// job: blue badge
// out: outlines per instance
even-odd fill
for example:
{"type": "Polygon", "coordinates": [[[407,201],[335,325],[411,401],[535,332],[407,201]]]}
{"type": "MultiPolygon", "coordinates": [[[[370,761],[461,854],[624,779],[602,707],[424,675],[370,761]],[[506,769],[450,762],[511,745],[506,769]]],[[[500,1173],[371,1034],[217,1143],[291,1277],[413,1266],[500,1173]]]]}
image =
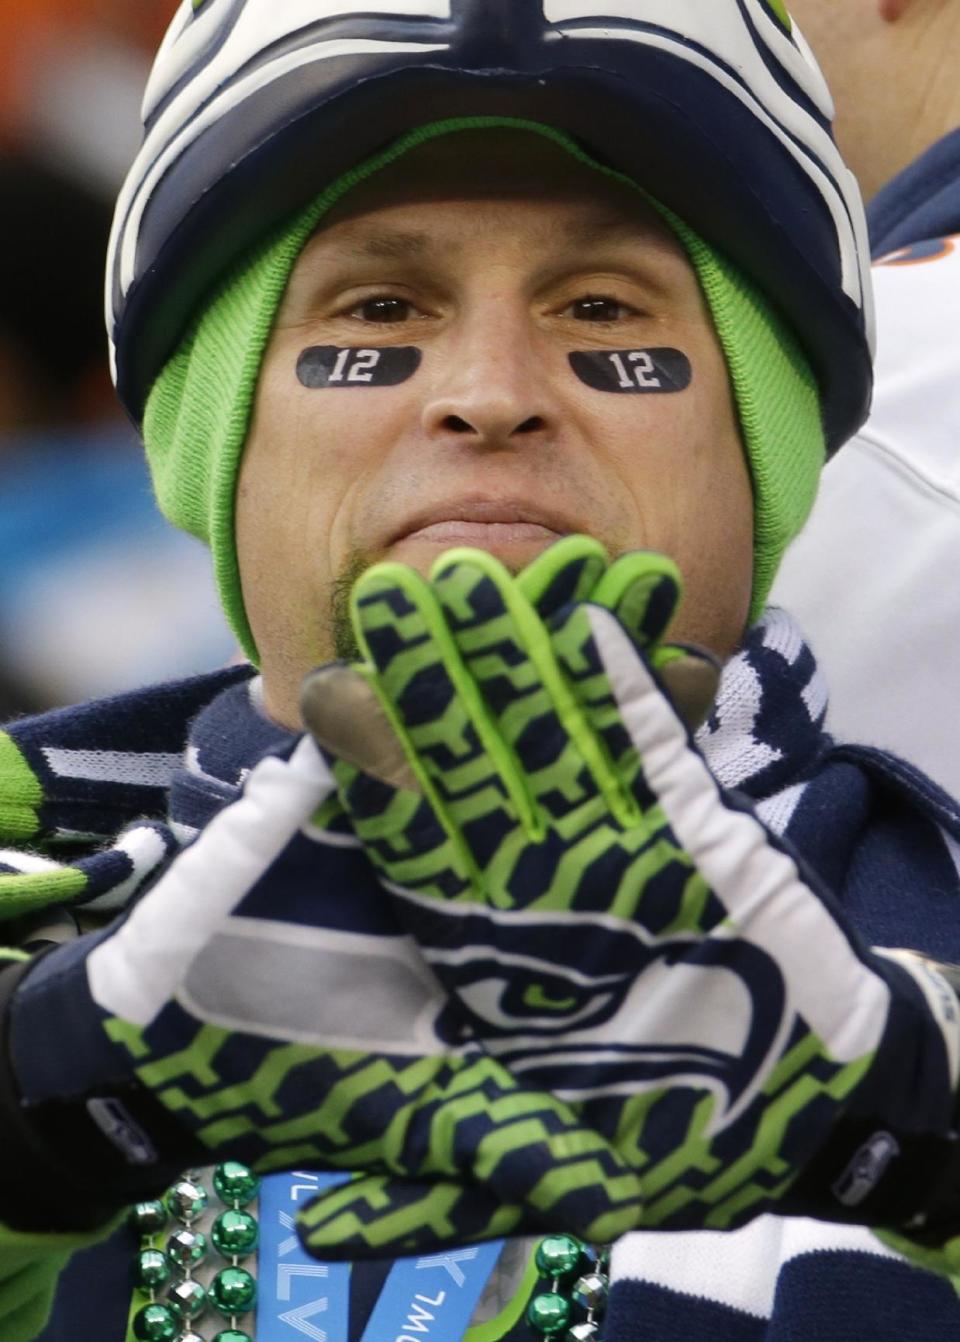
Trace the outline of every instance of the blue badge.
{"type": "MultiPolygon", "coordinates": [[[[261,1235],[259,1255],[256,1342],[291,1342],[300,1337],[317,1342],[348,1342],[350,1282],[350,1263],[318,1261],[303,1250],[296,1232],[295,1215],[310,1199],[348,1180],[349,1175],[301,1171],[267,1176],[261,1184],[259,1210],[261,1235]]],[[[461,1342],[504,1244],[501,1240],[394,1262],[362,1336],[361,1342],[461,1342]]]]}
{"type": "Polygon", "coordinates": [[[348,1342],[350,1264],[320,1262],[307,1254],[300,1244],[295,1227],[296,1212],[315,1196],[347,1180],[349,1175],[300,1171],[268,1176],[261,1183],[259,1210],[261,1235],[258,1272],[258,1300],[255,1336],[258,1342],[293,1342],[301,1337],[317,1342],[348,1342]]]}
{"type": "Polygon", "coordinates": [[[460,1342],[503,1247],[502,1240],[397,1261],[391,1270],[360,1342],[460,1342]]]}

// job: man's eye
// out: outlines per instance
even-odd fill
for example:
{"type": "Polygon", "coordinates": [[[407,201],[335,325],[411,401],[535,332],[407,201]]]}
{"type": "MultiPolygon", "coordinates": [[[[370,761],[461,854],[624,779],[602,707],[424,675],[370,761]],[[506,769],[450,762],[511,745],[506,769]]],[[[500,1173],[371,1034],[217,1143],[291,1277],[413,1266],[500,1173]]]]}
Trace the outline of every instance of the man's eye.
{"type": "Polygon", "coordinates": [[[627,310],[625,306],[616,300],[608,297],[591,295],[574,301],[570,306],[570,311],[576,320],[599,322],[613,322],[623,317],[627,310]]]}
{"type": "Polygon", "coordinates": [[[375,323],[396,323],[408,320],[412,312],[412,307],[409,301],[401,298],[383,296],[366,300],[356,306],[351,315],[356,315],[363,321],[375,323]]]}

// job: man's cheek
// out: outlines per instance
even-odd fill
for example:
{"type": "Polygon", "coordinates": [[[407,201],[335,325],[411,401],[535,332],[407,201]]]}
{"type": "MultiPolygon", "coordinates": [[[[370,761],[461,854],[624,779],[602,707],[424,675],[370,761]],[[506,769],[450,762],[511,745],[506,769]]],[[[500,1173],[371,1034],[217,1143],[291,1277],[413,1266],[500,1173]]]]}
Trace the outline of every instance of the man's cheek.
{"type": "Polygon", "coordinates": [[[410,346],[375,348],[324,345],[308,347],[301,352],[296,362],[296,378],[302,386],[309,389],[350,389],[387,387],[399,385],[412,377],[420,366],[422,354],[418,348],[410,346]]]}

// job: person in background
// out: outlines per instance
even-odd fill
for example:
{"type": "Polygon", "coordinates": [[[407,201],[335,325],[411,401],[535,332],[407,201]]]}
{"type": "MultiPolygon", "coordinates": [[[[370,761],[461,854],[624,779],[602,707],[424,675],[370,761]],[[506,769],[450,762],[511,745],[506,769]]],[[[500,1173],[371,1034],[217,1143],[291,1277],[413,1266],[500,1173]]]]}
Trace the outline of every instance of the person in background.
{"type": "Polygon", "coordinates": [[[956,730],[960,663],[957,576],[960,571],[960,337],[956,319],[960,304],[960,7],[950,0],[795,0],[794,14],[823,66],[836,102],[838,140],[867,194],[878,330],[875,398],[869,422],[823,474],[819,497],[808,526],[788,551],[772,597],[795,615],[814,642],[831,688],[830,729],[842,738],[872,743],[904,755],[954,795],[960,795],[960,736],[956,730]]]}
{"type": "Polygon", "coordinates": [[[109,233],[110,210],[100,194],[69,174],[23,150],[0,153],[0,483],[0,699],[5,717],[134,686],[149,678],[165,660],[172,675],[205,669],[231,657],[234,645],[221,617],[202,547],[169,526],[155,505],[137,434],[117,408],[110,385],[103,328],[102,259],[109,233]]]}
{"type": "Polygon", "coordinates": [[[101,285],[96,260],[102,253],[109,231],[109,208],[100,197],[23,152],[0,154],[0,370],[0,437],[42,426],[54,429],[112,411],[102,338],[101,285]]]}
{"type": "Polygon", "coordinates": [[[176,5],[168,0],[6,0],[0,8],[0,147],[37,157],[90,190],[112,195],[136,150],[136,115],[148,71],[150,57],[176,5]]]}

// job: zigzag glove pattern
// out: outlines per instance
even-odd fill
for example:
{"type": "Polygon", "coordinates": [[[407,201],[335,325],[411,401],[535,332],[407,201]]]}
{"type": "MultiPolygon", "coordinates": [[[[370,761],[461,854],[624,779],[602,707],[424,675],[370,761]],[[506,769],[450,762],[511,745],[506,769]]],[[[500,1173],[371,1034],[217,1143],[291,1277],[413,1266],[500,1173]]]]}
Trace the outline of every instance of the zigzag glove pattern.
{"type": "MultiPolygon", "coordinates": [[[[304,718],[322,744],[339,752],[332,766],[351,822],[437,975],[462,1004],[489,1051],[524,1081],[554,1091],[610,1142],[641,1181],[644,1199],[637,1226],[730,1228],[775,1204],[828,1140],[844,1114],[905,1133],[948,1131],[957,1076],[957,1000],[940,976],[917,959],[880,957],[863,946],[813,874],[711,775],[663,685],[672,663],[697,666],[695,653],[659,645],[678,596],[679,577],[662,558],[630,556],[588,581],[591,560],[569,541],[516,581],[489,554],[457,550],[440,559],[428,582],[399,565],[378,565],[359,580],[354,597],[355,629],[366,663],[315,672],[304,691],[304,718]],[[352,741],[343,705],[365,702],[377,727],[352,741]],[[559,605],[542,597],[565,589],[572,598],[559,605]]],[[[379,1180],[351,1185],[305,1211],[300,1231],[317,1254],[355,1254],[377,1234],[378,1217],[396,1203],[427,1211],[431,1194],[379,1180]]]]}
{"type": "MultiPolygon", "coordinates": [[[[450,1181],[457,1198],[432,1198],[429,1233],[436,1239],[486,1238],[557,1219],[580,1224],[584,1233],[619,1234],[637,1215],[637,1180],[624,1161],[561,1100],[518,1081],[479,1044],[398,922],[355,838],[321,825],[332,809],[334,781],[313,740],[303,736],[286,755],[265,757],[250,773],[239,799],[219,812],[125,919],[43,958],[23,979],[13,998],[11,1042],[19,1105],[37,1147],[67,1119],[75,1132],[94,1119],[128,1177],[117,1178],[118,1196],[167,1181],[171,1162],[237,1158],[261,1171],[302,1167],[361,1170],[413,1180],[450,1181]],[[472,1199],[460,1195],[471,1184],[484,1190],[472,1199]]],[[[409,1241],[411,1217],[395,1207],[379,1219],[377,1243],[367,1236],[367,1252],[387,1252],[409,1241]]],[[[70,1177],[102,1189],[116,1171],[102,1163],[70,1177]]]]}

